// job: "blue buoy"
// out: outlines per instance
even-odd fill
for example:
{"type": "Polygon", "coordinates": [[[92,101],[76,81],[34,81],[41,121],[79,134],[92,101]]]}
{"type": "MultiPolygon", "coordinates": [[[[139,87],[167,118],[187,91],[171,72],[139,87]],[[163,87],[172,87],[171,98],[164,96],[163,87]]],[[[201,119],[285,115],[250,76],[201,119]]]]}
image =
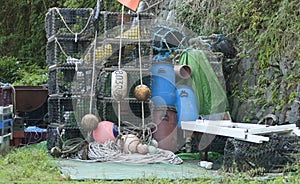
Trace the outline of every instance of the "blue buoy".
{"type": "Polygon", "coordinates": [[[153,101],[154,105],[175,105],[176,99],[175,75],[174,70],[174,65],[170,63],[156,63],[152,65],[151,71],[152,75],[152,85],[151,100],[153,101]]]}
{"type": "Polygon", "coordinates": [[[181,85],[177,87],[176,92],[176,105],[177,112],[176,117],[177,115],[177,125],[180,129],[181,125],[181,121],[194,121],[198,119],[198,109],[197,107],[195,95],[193,89],[190,87],[185,85],[181,85]]]}

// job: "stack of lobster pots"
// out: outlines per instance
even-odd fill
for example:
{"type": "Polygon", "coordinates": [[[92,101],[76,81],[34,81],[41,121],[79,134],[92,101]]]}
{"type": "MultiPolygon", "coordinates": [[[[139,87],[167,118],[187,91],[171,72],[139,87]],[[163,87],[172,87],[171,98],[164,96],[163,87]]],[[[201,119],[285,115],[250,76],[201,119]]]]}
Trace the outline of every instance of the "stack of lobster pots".
{"type": "Polygon", "coordinates": [[[10,141],[12,140],[13,136],[13,105],[12,101],[13,97],[13,91],[12,87],[3,85],[4,86],[0,86],[0,154],[5,154],[5,153],[8,149],[10,145],[10,141]]]}
{"type": "Polygon", "coordinates": [[[72,138],[83,137],[77,123],[81,119],[81,115],[87,113],[89,109],[89,102],[91,90],[93,69],[92,64],[87,62],[83,62],[82,58],[94,39],[95,30],[92,20],[95,11],[91,8],[52,8],[48,10],[45,19],[45,27],[47,40],[46,51],[46,60],[48,67],[48,92],[49,96],[48,101],[48,105],[49,125],[47,129],[47,146],[49,150],[55,146],[61,147],[62,143],[61,140],[65,141],[72,138]]]}
{"type": "Polygon", "coordinates": [[[141,128],[143,119],[145,124],[151,123],[152,119],[152,107],[150,97],[142,100],[135,95],[135,88],[142,85],[151,90],[152,86],[151,71],[153,51],[152,46],[152,35],[148,28],[151,23],[153,16],[152,14],[143,13],[139,14],[139,21],[136,13],[126,13],[122,14],[117,12],[101,12],[104,24],[100,25],[99,35],[101,35],[97,41],[95,56],[96,56],[96,63],[101,63],[102,68],[97,78],[97,87],[96,91],[97,97],[97,107],[100,120],[105,121],[110,121],[114,123],[123,122],[128,122],[135,126],[141,128]],[[121,35],[121,29],[123,30],[121,35]]]}
{"type": "Polygon", "coordinates": [[[136,86],[142,83],[140,79],[151,89],[152,44],[150,36],[145,27],[153,16],[149,14],[140,14],[140,26],[138,26],[137,15],[133,13],[127,13],[123,14],[116,12],[101,11],[95,20],[95,13],[93,9],[89,8],[78,8],[74,9],[66,8],[51,8],[46,15],[46,30],[47,36],[46,59],[48,66],[48,90],[49,94],[48,103],[49,125],[47,131],[47,145],[48,149],[62,145],[61,141],[83,136],[79,123],[84,115],[91,113],[96,115],[100,121],[110,121],[116,124],[119,120],[131,122],[136,125],[141,125],[142,114],[141,105],[144,104],[144,115],[146,124],[151,122],[151,107],[150,98],[142,102],[136,99],[133,94],[136,86]],[[123,91],[124,94],[122,99],[116,100],[112,95],[112,76],[115,71],[126,73],[120,80],[126,87],[123,91]],[[116,104],[120,102],[120,115],[119,117],[116,104]],[[121,23],[123,32],[121,33],[121,23]]]}

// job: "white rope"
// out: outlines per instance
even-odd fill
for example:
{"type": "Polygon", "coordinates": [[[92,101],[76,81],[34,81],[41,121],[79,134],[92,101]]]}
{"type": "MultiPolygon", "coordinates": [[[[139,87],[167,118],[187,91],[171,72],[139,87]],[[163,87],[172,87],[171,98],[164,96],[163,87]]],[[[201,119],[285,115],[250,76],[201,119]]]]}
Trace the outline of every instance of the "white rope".
{"type": "Polygon", "coordinates": [[[66,58],[68,58],[69,57],[64,50],[58,40],[57,37],[55,37],[55,41],[58,45],[61,51],[66,58]]]}
{"type": "Polygon", "coordinates": [[[79,35],[83,33],[87,28],[89,24],[94,13],[94,10],[93,9],[89,9],[91,10],[90,15],[86,24],[83,29],[79,32],[73,32],[66,22],[64,18],[57,7],[55,7],[50,10],[55,10],[58,14],[63,22],[65,26],[69,31],[70,32],[74,35],[75,35],[75,42],[77,42],[77,35],[79,35]]]}
{"type": "Polygon", "coordinates": [[[95,31],[94,45],[92,64],[92,77],[91,81],[92,79],[91,85],[90,100],[89,113],[92,114],[93,97],[94,93],[94,84],[95,72],[96,58],[95,60],[96,56],[97,42],[97,31],[95,31]]]}
{"type": "MultiPolygon", "coordinates": [[[[138,33],[138,42],[139,58],[139,62],[140,68],[139,66],[140,79],[141,85],[143,85],[142,74],[142,66],[141,49],[141,43],[140,26],[139,13],[137,13],[137,17],[138,27],[137,29],[138,33]]],[[[143,140],[145,140],[145,123],[144,106],[144,102],[143,100],[141,104],[142,112],[142,130],[143,132],[142,131],[143,140]]]]}
{"type": "MultiPolygon", "coordinates": [[[[119,54],[118,67],[119,71],[121,68],[121,64],[122,50],[122,46],[123,32],[124,26],[123,28],[124,24],[123,26],[124,16],[124,4],[122,7],[122,11],[121,26],[120,37],[119,54]]],[[[121,108],[120,101],[118,101],[118,134],[121,135],[121,111],[120,113],[121,109],[120,111],[121,108]]]]}
{"type": "Polygon", "coordinates": [[[100,144],[96,142],[93,142],[89,143],[88,158],[94,161],[108,162],[125,163],[149,164],[158,163],[180,164],[183,163],[182,159],[170,151],[157,148],[157,152],[152,154],[142,154],[136,153],[126,154],[121,152],[118,145],[113,141],[109,140],[104,143],[105,144],[100,144]]]}

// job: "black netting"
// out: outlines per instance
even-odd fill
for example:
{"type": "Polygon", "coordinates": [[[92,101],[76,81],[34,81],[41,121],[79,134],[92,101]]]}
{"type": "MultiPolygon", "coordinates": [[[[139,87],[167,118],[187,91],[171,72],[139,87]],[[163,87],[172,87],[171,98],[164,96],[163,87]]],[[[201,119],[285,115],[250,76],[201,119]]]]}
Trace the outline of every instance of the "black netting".
{"type": "Polygon", "coordinates": [[[54,147],[62,148],[63,143],[68,140],[70,140],[76,138],[83,138],[83,136],[79,127],[74,125],[66,125],[68,124],[62,125],[50,124],[47,128],[47,136],[46,141],[47,139],[47,149],[50,150],[54,147]]]}
{"type": "Polygon", "coordinates": [[[286,164],[293,163],[294,159],[292,155],[298,152],[300,143],[300,139],[295,137],[287,136],[271,135],[269,142],[259,143],[261,144],[242,141],[231,138],[228,138],[225,145],[224,152],[224,166],[226,170],[229,170],[236,167],[239,171],[246,171],[251,169],[264,168],[267,172],[275,170],[282,169],[286,164]]]}

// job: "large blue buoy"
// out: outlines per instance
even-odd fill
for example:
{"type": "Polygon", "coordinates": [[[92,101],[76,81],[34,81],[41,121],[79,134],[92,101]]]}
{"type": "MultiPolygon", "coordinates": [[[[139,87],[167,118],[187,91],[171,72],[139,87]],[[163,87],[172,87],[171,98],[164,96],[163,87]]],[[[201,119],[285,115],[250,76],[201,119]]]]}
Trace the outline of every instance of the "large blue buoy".
{"type": "Polygon", "coordinates": [[[180,127],[181,127],[181,121],[194,121],[198,119],[198,110],[195,95],[193,90],[191,87],[184,85],[180,85],[182,86],[178,86],[176,90],[176,105],[177,113],[176,115],[177,119],[177,126],[180,127]]]}
{"type": "Polygon", "coordinates": [[[157,63],[153,63],[152,66],[151,70],[152,76],[152,84],[151,99],[154,105],[163,105],[174,106],[176,101],[176,95],[175,78],[174,65],[170,63],[164,63],[161,62],[157,63]]]}

